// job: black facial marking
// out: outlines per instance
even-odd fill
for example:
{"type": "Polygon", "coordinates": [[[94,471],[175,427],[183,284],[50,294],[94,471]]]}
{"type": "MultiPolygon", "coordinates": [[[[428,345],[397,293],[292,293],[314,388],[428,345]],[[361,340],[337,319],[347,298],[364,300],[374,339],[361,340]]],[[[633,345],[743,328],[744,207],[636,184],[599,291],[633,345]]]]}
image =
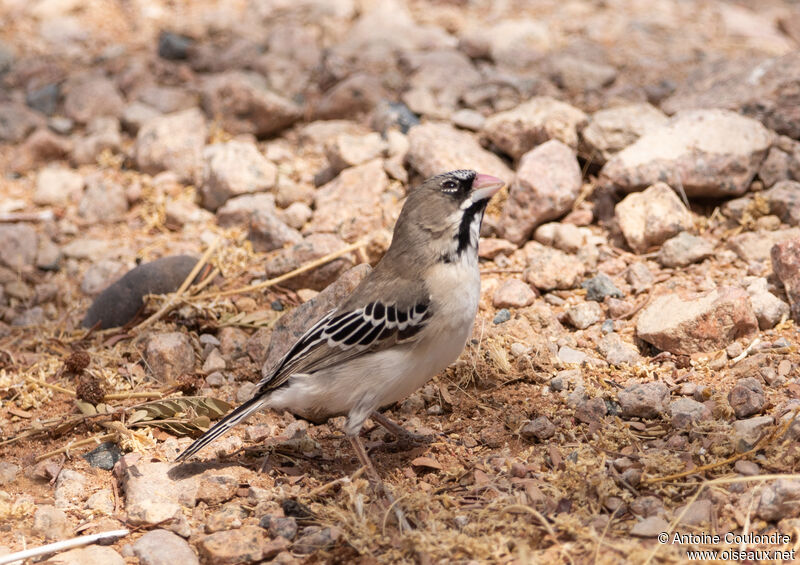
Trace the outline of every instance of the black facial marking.
{"type": "Polygon", "coordinates": [[[436,177],[438,188],[444,193],[453,197],[459,201],[461,201],[470,193],[473,182],[477,175],[475,171],[465,169],[452,171],[436,177]]]}
{"type": "Polygon", "coordinates": [[[459,255],[471,245],[470,227],[474,218],[480,214],[481,218],[488,203],[486,199],[474,203],[465,210],[460,221],[457,237],[458,242],[457,253],[459,255]]]}

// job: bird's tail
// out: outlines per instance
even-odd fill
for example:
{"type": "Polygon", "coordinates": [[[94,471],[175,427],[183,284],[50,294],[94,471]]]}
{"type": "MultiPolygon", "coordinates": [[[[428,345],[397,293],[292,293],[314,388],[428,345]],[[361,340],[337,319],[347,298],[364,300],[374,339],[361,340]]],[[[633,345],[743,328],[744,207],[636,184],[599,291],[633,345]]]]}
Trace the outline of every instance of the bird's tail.
{"type": "Polygon", "coordinates": [[[176,461],[181,461],[188,458],[213,441],[226,433],[233,427],[244,420],[251,414],[261,408],[265,401],[264,396],[257,395],[233,410],[195,441],[183,452],[176,459],[176,461]]]}

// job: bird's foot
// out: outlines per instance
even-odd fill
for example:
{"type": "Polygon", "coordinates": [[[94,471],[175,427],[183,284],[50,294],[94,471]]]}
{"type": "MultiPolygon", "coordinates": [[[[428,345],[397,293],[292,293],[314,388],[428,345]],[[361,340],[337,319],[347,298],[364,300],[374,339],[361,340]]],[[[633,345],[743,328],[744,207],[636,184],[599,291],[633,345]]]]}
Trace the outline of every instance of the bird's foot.
{"type": "Polygon", "coordinates": [[[390,452],[405,451],[430,444],[436,439],[438,434],[418,434],[409,431],[383,414],[376,411],[372,413],[371,418],[383,427],[396,438],[394,442],[385,442],[380,447],[390,452]]]}

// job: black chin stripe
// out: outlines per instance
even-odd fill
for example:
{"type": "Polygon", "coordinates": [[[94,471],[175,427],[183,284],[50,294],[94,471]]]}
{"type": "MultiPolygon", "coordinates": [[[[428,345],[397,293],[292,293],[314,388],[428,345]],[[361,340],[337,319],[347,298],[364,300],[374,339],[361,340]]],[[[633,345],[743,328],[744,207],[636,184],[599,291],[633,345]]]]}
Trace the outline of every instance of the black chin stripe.
{"type": "Polygon", "coordinates": [[[465,210],[460,221],[457,237],[458,244],[456,253],[460,255],[465,250],[470,246],[470,227],[474,218],[479,215],[482,215],[488,202],[487,200],[482,200],[474,203],[465,210]]]}

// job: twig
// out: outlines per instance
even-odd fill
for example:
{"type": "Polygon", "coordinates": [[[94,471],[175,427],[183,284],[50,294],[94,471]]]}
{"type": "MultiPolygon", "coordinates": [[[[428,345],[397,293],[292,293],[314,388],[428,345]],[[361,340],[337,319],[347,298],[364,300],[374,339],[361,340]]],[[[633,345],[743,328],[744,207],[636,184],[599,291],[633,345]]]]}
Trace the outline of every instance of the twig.
{"type": "Polygon", "coordinates": [[[346,254],[364,246],[368,242],[361,240],[331,253],[277,277],[252,285],[230,290],[210,292],[204,294],[196,295],[193,299],[198,299],[217,298],[239,294],[270,287],[332,261],[346,254]]]}
{"type": "Polygon", "coordinates": [[[175,306],[178,300],[184,293],[191,284],[194,279],[207,262],[216,249],[220,240],[216,239],[209,247],[184,280],[176,292],[170,295],[168,300],[159,310],[135,327],[134,330],[141,330],[147,327],[156,321],[175,306]]]}
{"type": "Polygon", "coordinates": [[[103,397],[103,401],[132,399],[145,398],[154,398],[159,399],[164,397],[165,393],[160,391],[144,391],[140,392],[115,393],[107,394],[103,397]]]}
{"type": "Polygon", "coordinates": [[[91,544],[100,540],[112,538],[118,538],[126,536],[130,533],[128,529],[123,529],[82,536],[49,544],[42,546],[0,556],[0,565],[5,565],[13,562],[58,552],[80,546],[91,544]]]}
{"type": "Polygon", "coordinates": [[[59,386],[54,384],[48,383],[30,376],[25,376],[25,379],[36,384],[74,397],[76,396],[76,392],[59,386]]]}
{"type": "Polygon", "coordinates": [[[66,453],[71,449],[94,443],[102,443],[102,442],[113,438],[118,435],[115,433],[106,433],[108,434],[103,434],[75,442],[69,444],[59,449],[48,452],[37,457],[35,461],[38,462],[62,453],[66,453]]]}
{"type": "Polygon", "coordinates": [[[34,212],[20,212],[0,213],[0,223],[23,222],[52,221],[55,217],[55,216],[52,210],[44,210],[46,211],[34,212]]]}
{"type": "Polygon", "coordinates": [[[732,359],[732,363],[735,364],[739,362],[745,358],[754,347],[761,343],[761,339],[757,336],[741,353],[732,359]]]}

